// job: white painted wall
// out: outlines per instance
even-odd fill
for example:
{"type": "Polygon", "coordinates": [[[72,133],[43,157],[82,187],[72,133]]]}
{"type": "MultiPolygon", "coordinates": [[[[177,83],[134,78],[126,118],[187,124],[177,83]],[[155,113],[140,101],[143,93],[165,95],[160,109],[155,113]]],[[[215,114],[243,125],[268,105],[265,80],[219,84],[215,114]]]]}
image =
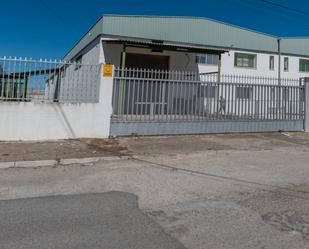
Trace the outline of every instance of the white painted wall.
{"type": "Polygon", "coordinates": [[[100,57],[102,48],[101,43],[101,39],[97,38],[75,56],[71,61],[74,63],[79,56],[82,55],[82,66],[76,66],[76,64],[69,64],[68,63],[64,73],[61,73],[61,77],[55,79],[47,86],[50,90],[48,91],[52,94],[51,99],[53,96],[57,81],[58,80],[60,86],[59,97],[58,95],[59,100],[66,101],[73,101],[80,100],[84,102],[93,102],[98,99],[98,88],[100,76],[100,57]]]}
{"type": "Polygon", "coordinates": [[[73,58],[73,62],[79,55],[83,54],[83,64],[88,64],[95,65],[101,63],[100,58],[100,52],[102,49],[101,42],[101,38],[98,38],[93,41],[79,53],[73,58]]]}
{"type": "Polygon", "coordinates": [[[110,119],[112,112],[112,96],[113,78],[105,78],[101,77],[100,95],[100,99],[99,103],[57,103],[35,102],[0,102],[0,140],[10,141],[15,140],[38,140],[57,139],[80,138],[84,137],[91,138],[106,138],[109,136],[110,124],[110,119]]]}
{"type": "MultiPolygon", "coordinates": [[[[259,53],[254,53],[243,51],[235,51],[231,50],[229,53],[225,53],[222,55],[221,74],[252,76],[271,77],[278,78],[278,66],[279,56],[275,54],[259,53]],[[253,54],[257,54],[257,68],[255,69],[240,68],[234,66],[234,60],[235,52],[253,54]],[[271,55],[275,57],[275,70],[269,70],[269,58],[271,55]]],[[[218,67],[214,65],[196,64],[195,58],[196,54],[194,53],[189,53],[173,51],[165,51],[162,53],[153,53],[150,49],[140,48],[132,48],[128,47],[126,51],[130,53],[152,54],[157,55],[170,56],[170,70],[175,70],[190,71],[203,73],[216,72],[218,71],[218,67]]],[[[295,79],[302,77],[309,77],[309,73],[303,73],[299,72],[299,61],[300,57],[281,55],[281,77],[295,79]],[[289,57],[289,72],[284,71],[284,57],[289,57]]],[[[101,63],[109,63],[119,67],[120,65],[120,58],[122,50],[122,45],[118,44],[106,44],[103,42],[103,52],[101,63]]]]}
{"type": "MultiPolygon", "coordinates": [[[[278,78],[278,68],[279,56],[274,54],[258,53],[253,53],[242,51],[231,51],[222,55],[222,68],[221,70],[222,74],[242,75],[249,76],[274,77],[278,78]],[[235,67],[234,62],[235,54],[236,52],[252,54],[257,54],[257,69],[243,68],[235,67]],[[269,66],[269,60],[270,56],[275,56],[275,69],[270,71],[269,66]]],[[[300,57],[281,55],[281,78],[287,78],[296,79],[302,77],[308,77],[309,73],[303,73],[299,72],[299,61],[300,57]],[[284,72],[284,57],[289,57],[289,68],[288,72],[284,72]]]]}
{"type": "Polygon", "coordinates": [[[97,104],[72,104],[44,103],[34,102],[28,103],[22,102],[18,103],[9,102],[5,103],[1,103],[0,108],[1,114],[0,121],[0,140],[36,140],[59,139],[63,139],[85,137],[105,137],[109,136],[104,132],[104,120],[101,119],[105,116],[104,115],[97,104]],[[98,121],[102,123],[101,127],[97,125],[98,121]]]}

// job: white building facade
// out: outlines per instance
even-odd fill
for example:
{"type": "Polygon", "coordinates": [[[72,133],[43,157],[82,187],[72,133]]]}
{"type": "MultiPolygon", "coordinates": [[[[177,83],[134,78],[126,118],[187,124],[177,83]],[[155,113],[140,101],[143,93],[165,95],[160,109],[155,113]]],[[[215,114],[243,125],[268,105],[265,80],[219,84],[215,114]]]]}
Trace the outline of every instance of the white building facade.
{"type": "MultiPolygon", "coordinates": [[[[296,56],[284,54],[279,55],[272,53],[265,53],[242,50],[230,50],[221,54],[221,56],[209,52],[199,53],[172,51],[164,50],[157,52],[147,48],[140,48],[130,47],[126,49],[126,54],[137,54],[141,56],[145,56],[166,57],[168,61],[168,68],[165,70],[176,71],[199,72],[200,74],[211,73],[220,73],[222,75],[233,75],[259,77],[264,77],[288,79],[296,79],[305,77],[309,77],[309,57],[303,56],[296,56]],[[279,68],[279,57],[281,57],[281,64],[279,68]]],[[[75,61],[82,58],[82,63],[89,64],[112,64],[116,67],[121,67],[122,44],[106,44],[106,38],[101,38],[94,41],[79,52],[79,56],[74,57],[75,61]]]]}
{"type": "Polygon", "coordinates": [[[266,77],[288,79],[296,79],[309,76],[309,38],[280,38],[207,19],[193,18],[126,16],[103,16],[65,57],[66,60],[77,61],[87,64],[105,63],[112,64],[116,67],[127,68],[141,68],[159,70],[197,72],[201,74],[219,73],[223,75],[237,75],[257,77],[266,77]]]}
{"type": "MultiPolygon", "coordinates": [[[[64,62],[53,64],[41,61],[30,61],[30,70],[22,73],[5,68],[2,72],[2,78],[25,80],[25,75],[32,81],[39,79],[45,87],[47,102],[29,102],[29,95],[25,102],[20,98],[3,102],[1,106],[1,125],[0,140],[14,140],[23,139],[30,140],[93,137],[105,138],[112,136],[179,134],[191,134],[237,132],[292,131],[308,130],[309,119],[308,106],[309,100],[304,101],[304,97],[309,96],[309,78],[301,79],[309,76],[309,38],[280,38],[203,18],[177,17],[113,16],[103,16],[64,57],[64,62]],[[110,74],[106,75],[104,68],[109,68],[110,74]],[[224,81],[226,75],[230,76],[232,80],[224,81]],[[33,126],[37,132],[33,134],[33,126]]],[[[3,61],[13,60],[4,58],[3,61]]]]}

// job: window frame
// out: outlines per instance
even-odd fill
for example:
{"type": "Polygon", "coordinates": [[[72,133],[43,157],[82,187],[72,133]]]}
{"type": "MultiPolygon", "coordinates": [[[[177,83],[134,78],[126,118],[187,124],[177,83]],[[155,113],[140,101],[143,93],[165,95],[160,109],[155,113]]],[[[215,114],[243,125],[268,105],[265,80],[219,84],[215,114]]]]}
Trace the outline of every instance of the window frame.
{"type": "Polygon", "coordinates": [[[309,59],[304,59],[300,58],[299,61],[299,72],[302,73],[309,73],[309,59]],[[301,67],[301,62],[307,62],[308,64],[308,68],[307,66],[308,70],[306,71],[307,70],[302,70],[301,67]]]}
{"type": "Polygon", "coordinates": [[[275,56],[274,55],[270,55],[269,58],[269,70],[271,71],[275,71],[275,56]]]}
{"type": "Polygon", "coordinates": [[[220,56],[218,54],[202,53],[198,53],[200,54],[196,54],[195,58],[195,62],[198,64],[204,65],[217,66],[218,66],[220,61],[220,56]],[[210,64],[208,58],[207,60],[208,55],[210,59],[211,57],[211,62],[210,64]],[[203,61],[202,59],[203,57],[203,61]]]}
{"type": "Polygon", "coordinates": [[[289,57],[284,57],[284,59],[283,63],[284,61],[283,66],[284,72],[289,72],[289,57]]]}
{"type": "Polygon", "coordinates": [[[75,62],[75,70],[79,70],[77,69],[81,68],[83,61],[83,54],[80,54],[80,55],[76,57],[75,62]]]}
{"type": "Polygon", "coordinates": [[[234,67],[248,69],[257,69],[257,54],[246,53],[236,52],[235,51],[234,58],[234,67]],[[254,59],[253,63],[253,67],[249,66],[238,65],[237,62],[237,56],[248,56],[248,57],[252,56],[254,59]]]}

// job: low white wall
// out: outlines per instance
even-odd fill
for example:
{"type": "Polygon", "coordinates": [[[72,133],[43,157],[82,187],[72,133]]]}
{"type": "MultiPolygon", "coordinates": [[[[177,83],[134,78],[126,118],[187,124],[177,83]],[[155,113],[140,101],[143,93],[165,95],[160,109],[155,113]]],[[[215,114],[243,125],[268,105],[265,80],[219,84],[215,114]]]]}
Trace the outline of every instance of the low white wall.
{"type": "Polygon", "coordinates": [[[77,104],[41,103],[32,102],[28,103],[12,103],[8,102],[0,104],[0,140],[34,140],[57,139],[61,139],[85,137],[108,137],[108,125],[104,119],[104,111],[99,104],[77,104]]]}
{"type": "Polygon", "coordinates": [[[112,95],[113,77],[105,78],[101,77],[100,94],[100,99],[99,103],[57,103],[35,102],[0,102],[0,140],[10,141],[17,140],[40,140],[57,139],[80,138],[84,137],[91,138],[107,138],[110,133],[110,119],[112,111],[112,95]]]}

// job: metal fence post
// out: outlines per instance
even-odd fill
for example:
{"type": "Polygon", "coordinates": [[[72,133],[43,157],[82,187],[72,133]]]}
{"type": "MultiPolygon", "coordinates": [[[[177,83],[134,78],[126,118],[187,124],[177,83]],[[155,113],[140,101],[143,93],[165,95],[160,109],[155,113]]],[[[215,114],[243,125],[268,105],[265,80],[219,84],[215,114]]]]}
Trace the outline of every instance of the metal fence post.
{"type": "Polygon", "coordinates": [[[309,132],[309,78],[304,78],[304,130],[305,132],[309,132]]]}

